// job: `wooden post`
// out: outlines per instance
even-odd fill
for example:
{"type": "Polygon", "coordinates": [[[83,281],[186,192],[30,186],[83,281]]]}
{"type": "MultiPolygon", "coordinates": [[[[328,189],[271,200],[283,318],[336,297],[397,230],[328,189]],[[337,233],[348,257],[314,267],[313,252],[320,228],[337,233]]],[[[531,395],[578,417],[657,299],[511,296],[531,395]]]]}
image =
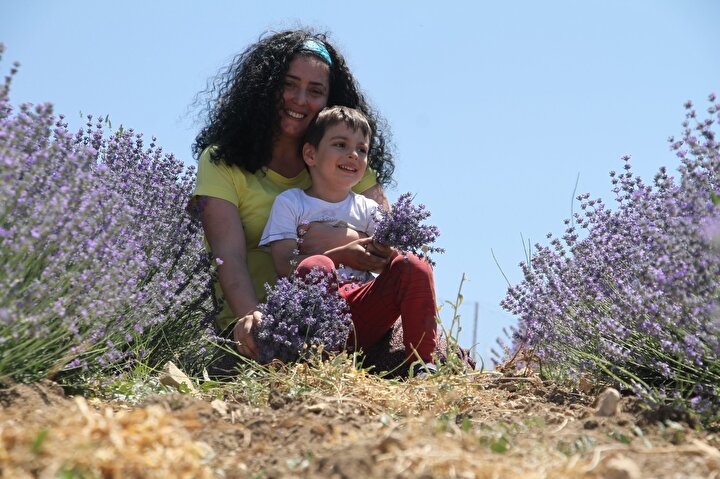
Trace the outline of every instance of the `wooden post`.
{"type": "Polygon", "coordinates": [[[474,317],[473,333],[472,338],[472,354],[473,358],[477,360],[478,353],[477,352],[477,330],[479,311],[479,304],[476,300],[475,304],[474,317]]]}

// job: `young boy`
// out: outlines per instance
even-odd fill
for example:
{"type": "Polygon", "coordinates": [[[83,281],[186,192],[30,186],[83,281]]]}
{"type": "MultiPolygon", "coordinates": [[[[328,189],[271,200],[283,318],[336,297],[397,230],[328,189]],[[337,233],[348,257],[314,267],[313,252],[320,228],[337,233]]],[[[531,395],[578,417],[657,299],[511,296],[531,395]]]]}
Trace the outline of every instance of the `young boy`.
{"type": "MultiPolygon", "coordinates": [[[[367,167],[367,154],[369,147],[370,126],[364,116],[358,111],[343,107],[324,109],[309,128],[303,150],[303,156],[312,179],[312,185],[304,191],[297,188],[287,190],[277,196],[259,244],[264,246],[269,244],[276,272],[282,277],[292,273],[291,260],[298,259],[294,253],[300,240],[298,230],[314,222],[325,223],[329,225],[347,227],[370,236],[374,230],[373,214],[378,205],[373,199],[353,193],[350,189],[361,180],[367,167]]],[[[368,271],[361,271],[340,267],[337,272],[340,279],[353,279],[360,284],[373,279],[368,271]]],[[[386,249],[386,256],[392,252],[386,249]]]]}
{"type": "MultiPolygon", "coordinates": [[[[296,271],[302,276],[314,268],[319,268],[337,276],[340,293],[348,303],[354,324],[354,335],[348,342],[366,350],[378,343],[398,318],[402,317],[405,351],[409,362],[415,361],[418,355],[425,365],[417,364],[415,373],[435,371],[431,356],[435,346],[437,333],[435,292],[432,270],[427,262],[413,255],[399,255],[391,249],[373,243],[373,248],[392,258],[376,279],[367,271],[361,271],[335,264],[328,255],[295,256],[301,239],[297,232],[314,221],[351,228],[370,237],[374,230],[373,213],[378,206],[375,201],[352,192],[351,188],[361,180],[366,170],[371,130],[367,119],[358,111],[347,107],[335,106],[322,110],[307,131],[302,153],[312,179],[312,186],[305,190],[289,189],[277,196],[260,241],[260,246],[269,245],[277,273],[284,276],[292,273],[292,260],[301,259],[296,271]]],[[[366,245],[371,241],[359,240],[366,245]]]]}

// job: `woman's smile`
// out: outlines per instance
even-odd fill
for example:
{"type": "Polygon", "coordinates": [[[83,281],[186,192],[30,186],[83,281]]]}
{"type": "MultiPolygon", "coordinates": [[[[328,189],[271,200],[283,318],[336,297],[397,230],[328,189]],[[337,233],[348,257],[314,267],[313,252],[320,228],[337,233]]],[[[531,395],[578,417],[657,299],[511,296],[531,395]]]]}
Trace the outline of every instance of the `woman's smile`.
{"type": "Polygon", "coordinates": [[[299,139],[304,135],[311,121],[319,111],[327,105],[329,90],[329,66],[321,60],[313,56],[307,55],[297,55],[289,64],[282,93],[282,102],[280,118],[280,133],[285,136],[299,139]]]}

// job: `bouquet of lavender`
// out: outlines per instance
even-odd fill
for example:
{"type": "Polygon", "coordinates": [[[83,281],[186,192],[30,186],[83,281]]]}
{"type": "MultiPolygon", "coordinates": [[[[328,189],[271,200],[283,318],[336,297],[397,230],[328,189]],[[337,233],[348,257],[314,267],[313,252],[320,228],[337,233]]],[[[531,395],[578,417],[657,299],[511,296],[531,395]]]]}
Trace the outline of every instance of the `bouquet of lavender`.
{"type": "MultiPolygon", "coordinates": [[[[406,253],[409,252],[421,257],[425,256],[429,253],[443,253],[445,249],[428,246],[439,237],[439,229],[433,225],[426,225],[420,224],[431,215],[423,204],[416,206],[412,204],[412,193],[405,193],[398,198],[389,211],[381,209],[376,211],[374,240],[383,245],[396,248],[406,253]]],[[[428,256],[427,261],[434,265],[428,256]]]]}
{"type": "Polygon", "coordinates": [[[313,270],[304,279],[294,275],[289,278],[281,278],[273,288],[266,284],[267,300],[257,308],[263,315],[262,321],[253,334],[260,353],[259,362],[266,363],[276,358],[286,362],[295,361],[314,346],[319,347],[326,351],[338,350],[343,347],[348,337],[352,323],[347,304],[337,291],[337,284],[333,276],[319,270],[313,270]]]}

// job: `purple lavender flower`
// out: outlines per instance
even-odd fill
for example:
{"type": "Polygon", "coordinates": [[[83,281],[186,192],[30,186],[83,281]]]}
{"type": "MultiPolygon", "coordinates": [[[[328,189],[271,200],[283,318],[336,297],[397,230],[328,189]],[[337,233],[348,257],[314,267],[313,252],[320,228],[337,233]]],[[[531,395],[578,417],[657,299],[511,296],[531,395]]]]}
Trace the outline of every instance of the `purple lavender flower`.
{"type": "Polygon", "coordinates": [[[61,373],[69,379],[76,368],[90,374],[127,368],[128,351],[141,339],[145,343],[161,337],[168,347],[155,349],[150,362],[168,359],[178,350],[199,351],[202,343],[203,319],[212,306],[208,287],[210,276],[199,223],[184,212],[195,181],[194,171],[152,143],[146,147],[141,137],[130,130],[107,132],[104,120],[88,118],[85,128],[72,135],[62,117],[56,117],[50,104],[12,106],[9,99],[11,74],[0,88],[0,150],[2,154],[0,173],[0,260],[3,266],[0,276],[0,311],[11,320],[0,323],[0,337],[5,338],[0,373],[20,382],[47,376],[49,368],[67,367],[61,373]]]}
{"type": "Polygon", "coordinates": [[[337,282],[332,274],[315,269],[304,278],[294,275],[289,278],[282,278],[272,287],[266,284],[267,300],[258,307],[263,316],[260,326],[253,333],[260,352],[259,362],[267,363],[274,359],[279,359],[285,362],[298,360],[310,351],[314,346],[321,347],[325,351],[338,351],[345,345],[352,325],[348,306],[337,290],[337,282]]]}
{"type": "MultiPolygon", "coordinates": [[[[429,246],[435,242],[440,233],[435,225],[425,225],[421,223],[429,217],[430,213],[423,204],[416,206],[412,204],[413,194],[405,193],[398,198],[389,211],[381,209],[376,210],[374,240],[383,245],[393,247],[405,252],[413,253],[421,257],[426,256],[430,253],[443,253],[445,249],[429,246]]],[[[427,257],[430,263],[435,264],[427,257]]]]}
{"type": "Polygon", "coordinates": [[[720,380],[720,342],[717,300],[720,296],[720,255],[717,247],[720,218],[717,195],[720,190],[720,149],[713,126],[720,117],[714,105],[707,111],[715,117],[699,120],[691,102],[687,102],[682,140],[669,139],[671,150],[680,153],[679,181],[668,175],[665,168],[660,168],[651,186],[633,174],[628,156],[621,173],[611,172],[617,209],[611,212],[601,200],[588,201],[588,194],[578,196],[582,212],[575,214],[560,240],[554,237],[548,247],[538,244],[529,262],[521,264],[525,280],[510,288],[501,306],[520,317],[511,352],[530,347],[546,366],[561,376],[572,378],[584,374],[630,387],[651,402],[673,402],[688,407],[704,404],[720,405],[715,386],[720,380]]]}

